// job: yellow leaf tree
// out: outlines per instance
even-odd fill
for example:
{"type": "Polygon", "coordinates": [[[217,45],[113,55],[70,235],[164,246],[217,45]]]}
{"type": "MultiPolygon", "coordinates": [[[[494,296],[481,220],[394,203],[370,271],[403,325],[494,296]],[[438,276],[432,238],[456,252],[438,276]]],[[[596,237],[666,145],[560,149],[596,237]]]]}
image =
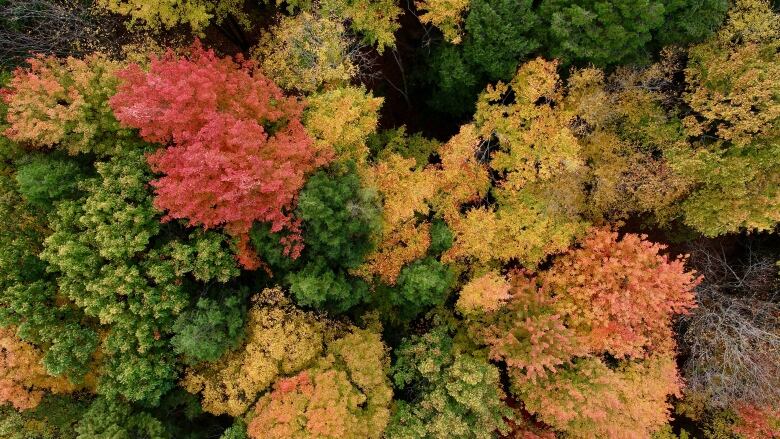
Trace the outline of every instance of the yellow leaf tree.
{"type": "Polygon", "coordinates": [[[431,24],[441,30],[446,40],[454,44],[459,44],[463,36],[463,24],[464,16],[469,7],[469,0],[423,0],[415,2],[417,8],[426,11],[418,17],[423,24],[431,24]]]}
{"type": "Polygon", "coordinates": [[[336,18],[328,16],[319,16],[309,12],[302,12],[293,16],[281,16],[276,24],[263,34],[258,46],[253,50],[253,57],[259,60],[265,74],[269,76],[276,84],[285,89],[306,92],[317,91],[320,87],[347,84],[352,77],[357,74],[358,67],[352,57],[352,44],[346,34],[343,23],[336,18]]]}
{"type": "Polygon", "coordinates": [[[244,414],[264,391],[279,377],[292,375],[314,363],[323,352],[325,339],[325,323],[314,315],[294,308],[283,296],[282,290],[270,289],[258,295],[248,314],[246,330],[246,341],[242,348],[226,354],[218,361],[188,368],[181,385],[191,393],[201,393],[203,409],[217,415],[226,414],[237,416],[244,414]]]}
{"type": "Polygon", "coordinates": [[[368,330],[355,329],[348,335],[331,343],[325,356],[319,360],[315,366],[291,378],[278,381],[271,392],[262,397],[257,403],[248,426],[248,433],[251,438],[345,438],[349,439],[380,438],[390,418],[389,406],[392,399],[392,390],[387,375],[389,364],[386,348],[377,334],[368,330]]]}

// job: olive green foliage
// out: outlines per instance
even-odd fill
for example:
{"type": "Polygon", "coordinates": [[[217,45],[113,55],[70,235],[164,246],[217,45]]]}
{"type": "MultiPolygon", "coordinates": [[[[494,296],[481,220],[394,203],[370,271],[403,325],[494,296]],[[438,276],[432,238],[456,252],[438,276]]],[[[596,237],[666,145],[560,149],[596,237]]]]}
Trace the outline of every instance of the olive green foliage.
{"type": "Polygon", "coordinates": [[[539,43],[535,37],[531,36],[537,27],[541,24],[533,9],[533,0],[476,0],[470,2],[470,10],[465,24],[467,35],[463,50],[464,56],[477,72],[481,73],[490,80],[507,79],[513,75],[516,69],[518,60],[522,59],[539,47],[539,43]]]}
{"type": "Polygon", "coordinates": [[[162,422],[147,412],[135,410],[132,406],[119,400],[110,399],[99,397],[89,407],[75,429],[77,433],[76,439],[123,438],[134,438],[167,439],[171,437],[162,422]]]}
{"type": "Polygon", "coordinates": [[[661,26],[664,20],[664,6],[660,1],[644,0],[621,0],[611,1],[608,6],[602,1],[586,0],[565,1],[561,0],[548,0],[543,2],[539,12],[550,27],[546,37],[550,56],[568,61],[580,61],[591,62],[598,66],[635,61],[642,58],[642,50],[652,39],[651,31],[661,26]]]}
{"type": "Polygon", "coordinates": [[[194,279],[202,281],[225,281],[238,274],[232,256],[220,242],[226,238],[216,234],[195,234],[183,242],[154,240],[165,226],[160,224],[160,214],[153,207],[147,184],[151,177],[143,156],[143,149],[94,164],[99,176],[82,183],[84,198],[74,201],[67,200],[59,203],[50,223],[53,232],[45,241],[45,249],[40,255],[49,265],[49,271],[58,274],[59,293],[70,300],[87,315],[109,328],[100,348],[104,361],[99,389],[105,395],[122,395],[131,400],[155,403],[161,395],[174,385],[177,375],[177,361],[167,337],[177,317],[188,305],[188,289],[193,287],[194,279]]]}
{"type": "Polygon", "coordinates": [[[56,201],[68,198],[74,198],[78,193],[78,181],[84,178],[83,172],[78,163],[70,159],[53,155],[34,155],[29,162],[19,165],[17,169],[16,179],[21,194],[27,202],[44,209],[50,209],[56,201]]]}
{"type": "Polygon", "coordinates": [[[179,315],[172,328],[174,335],[170,341],[177,353],[185,356],[190,362],[207,361],[215,361],[220,358],[225,351],[236,347],[240,342],[243,330],[245,310],[241,303],[244,295],[228,292],[221,292],[228,295],[222,300],[216,300],[205,297],[199,299],[193,308],[179,315]]]}
{"type": "MultiPolygon", "coordinates": [[[[139,438],[154,439],[184,438],[191,439],[203,439],[214,437],[214,431],[219,432],[224,428],[215,418],[201,417],[202,412],[196,397],[182,390],[177,390],[168,394],[157,408],[152,409],[135,406],[119,399],[76,397],[47,396],[36,409],[18,412],[7,406],[0,406],[0,437],[7,439],[105,439],[110,438],[133,439],[139,438]]],[[[245,436],[226,436],[231,439],[245,438],[245,436]]]]}
{"type": "Polygon", "coordinates": [[[298,206],[298,217],[303,220],[304,238],[308,253],[325,260],[332,266],[338,265],[347,268],[357,267],[362,262],[364,257],[372,248],[371,238],[379,229],[379,210],[376,195],[362,186],[360,178],[351,164],[342,171],[337,164],[332,173],[321,171],[311,176],[299,197],[298,206]]]}
{"type": "Polygon", "coordinates": [[[87,409],[87,405],[82,401],[71,398],[58,396],[47,396],[36,409],[19,412],[7,405],[0,407],[0,437],[7,439],[49,439],[76,438],[75,428],[87,409]]]}
{"type": "Polygon", "coordinates": [[[430,231],[431,239],[431,243],[428,250],[429,255],[438,255],[451,248],[453,241],[453,234],[447,225],[446,222],[440,219],[436,219],[432,222],[430,231]]]}
{"type": "Polygon", "coordinates": [[[368,285],[362,279],[356,278],[343,271],[334,271],[321,260],[307,264],[300,269],[287,275],[287,280],[290,285],[290,289],[300,305],[313,306],[319,308],[326,308],[334,312],[342,312],[364,301],[368,295],[368,285]]]}
{"type": "Polygon", "coordinates": [[[363,186],[353,164],[334,164],[330,169],[317,172],[311,176],[299,196],[297,215],[302,221],[305,248],[300,258],[293,264],[281,254],[278,244],[268,237],[267,229],[256,228],[252,235],[253,243],[275,271],[288,272],[286,278],[292,292],[299,304],[330,309],[337,312],[344,311],[363,301],[368,293],[368,286],[364,281],[349,274],[348,270],[358,267],[374,244],[372,240],[380,226],[380,211],[376,194],[363,186]]]}
{"type": "Polygon", "coordinates": [[[13,325],[17,327],[17,333],[23,340],[48,346],[43,363],[50,374],[66,374],[77,381],[87,372],[87,365],[98,342],[97,334],[91,329],[82,325],[83,312],[62,301],[53,278],[46,271],[46,263],[38,257],[47,231],[45,217],[28,205],[16,190],[15,182],[8,176],[0,175],[0,213],[5,218],[14,220],[3,221],[0,227],[0,306],[0,321],[4,325],[13,325]]]}
{"type": "Polygon", "coordinates": [[[247,439],[246,425],[240,418],[236,418],[234,424],[227,428],[220,437],[219,439],[247,439]]]}
{"type": "Polygon", "coordinates": [[[398,278],[396,286],[388,290],[389,300],[397,309],[397,315],[402,318],[412,318],[430,307],[443,304],[452,288],[455,278],[453,271],[448,267],[432,257],[427,257],[416,261],[403,268],[398,278]]]}
{"type": "Polygon", "coordinates": [[[694,141],[683,147],[670,149],[668,153],[675,171],[694,182],[693,190],[682,206],[686,223],[707,236],[714,236],[743,229],[760,231],[771,230],[780,220],[780,80],[780,16],[765,2],[744,0],[736,3],[725,26],[709,40],[690,49],[688,65],[685,73],[688,89],[683,98],[693,111],[683,121],[694,141]]]}
{"type": "Polygon", "coordinates": [[[654,35],[660,45],[679,44],[701,41],[716,31],[721,24],[728,10],[729,2],[722,0],[701,0],[697,1],[685,0],[664,0],[666,21],[654,35]]]}
{"type": "Polygon", "coordinates": [[[435,153],[440,145],[439,142],[425,137],[421,133],[407,134],[405,125],[400,127],[386,130],[382,130],[371,135],[368,140],[368,146],[372,156],[377,160],[386,159],[395,153],[399,154],[405,158],[415,158],[416,169],[421,169],[429,164],[430,156],[435,153]]]}
{"type": "Polygon", "coordinates": [[[150,239],[159,232],[160,223],[145,186],[151,177],[141,154],[118,157],[96,164],[99,177],[88,181],[83,185],[86,195],[82,200],[60,202],[51,221],[53,232],[47,239],[41,257],[49,263],[51,271],[59,273],[57,281],[61,294],[70,299],[87,314],[112,327],[100,350],[107,356],[101,388],[102,392],[110,395],[121,394],[133,400],[156,400],[173,385],[176,373],[173,355],[157,334],[159,324],[173,324],[173,316],[188,303],[182,287],[171,282],[176,278],[172,265],[163,270],[151,265],[151,261],[141,261],[150,239]]]}
{"type": "Polygon", "coordinates": [[[511,417],[511,411],[504,403],[504,394],[500,386],[498,369],[482,356],[461,352],[448,328],[442,325],[421,336],[413,336],[403,341],[395,351],[397,358],[391,370],[394,382],[397,388],[411,397],[411,401],[398,401],[396,411],[386,432],[388,438],[493,438],[498,431],[507,432],[508,427],[504,419],[511,417]]]}
{"type": "Polygon", "coordinates": [[[463,56],[461,48],[449,45],[441,45],[431,55],[429,63],[429,71],[424,74],[422,81],[429,87],[434,87],[434,92],[428,103],[435,109],[441,112],[460,116],[474,110],[474,102],[480,90],[480,86],[485,80],[481,79],[474,69],[463,56]]]}
{"type": "Polygon", "coordinates": [[[537,55],[558,59],[565,68],[571,65],[607,67],[623,64],[645,64],[650,61],[652,52],[671,44],[685,44],[703,40],[714,32],[724,20],[728,6],[727,0],[538,0],[472,0],[465,22],[466,35],[461,45],[439,44],[430,58],[429,82],[435,89],[431,103],[439,111],[459,115],[473,110],[474,98],[487,82],[510,79],[522,61],[537,55]]]}

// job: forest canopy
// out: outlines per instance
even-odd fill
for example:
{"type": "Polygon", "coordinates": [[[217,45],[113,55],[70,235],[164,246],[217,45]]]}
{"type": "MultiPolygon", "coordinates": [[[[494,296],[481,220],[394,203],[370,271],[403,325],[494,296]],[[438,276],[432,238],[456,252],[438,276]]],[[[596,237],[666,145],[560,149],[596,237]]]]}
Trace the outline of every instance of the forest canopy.
{"type": "Polygon", "coordinates": [[[780,4],[766,0],[213,0],[0,0],[0,266],[0,439],[118,438],[189,439],[343,438],[348,439],[550,439],[554,438],[745,439],[780,438],[780,4]]]}

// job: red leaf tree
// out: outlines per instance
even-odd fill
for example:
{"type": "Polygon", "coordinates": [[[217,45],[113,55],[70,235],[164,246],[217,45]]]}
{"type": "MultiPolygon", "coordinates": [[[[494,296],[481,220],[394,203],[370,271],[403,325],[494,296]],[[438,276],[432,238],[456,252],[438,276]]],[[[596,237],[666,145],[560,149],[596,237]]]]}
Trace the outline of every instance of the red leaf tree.
{"type": "Polygon", "coordinates": [[[285,229],[291,232],[285,242],[288,255],[296,258],[302,247],[298,224],[291,216],[298,192],[304,186],[306,174],[328,161],[329,157],[318,154],[300,122],[303,104],[293,97],[288,97],[249,62],[218,57],[211,51],[203,50],[197,42],[187,57],[179,57],[170,52],[163,57],[153,59],[147,73],[134,63],[118,74],[123,81],[110,103],[117,117],[124,124],[139,129],[144,140],[170,145],[149,156],[148,161],[153,170],[164,175],[152,183],[156,189],[155,207],[168,212],[164,220],[187,219],[190,225],[208,228],[223,227],[239,240],[239,261],[248,269],[258,268],[259,262],[248,246],[248,233],[254,221],[271,222],[273,232],[285,229]]]}

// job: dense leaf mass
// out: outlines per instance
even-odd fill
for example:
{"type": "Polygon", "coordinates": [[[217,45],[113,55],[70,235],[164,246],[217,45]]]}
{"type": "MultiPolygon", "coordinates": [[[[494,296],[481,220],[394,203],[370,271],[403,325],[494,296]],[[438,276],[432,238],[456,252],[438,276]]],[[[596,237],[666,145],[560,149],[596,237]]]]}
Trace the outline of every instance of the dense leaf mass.
{"type": "Polygon", "coordinates": [[[279,439],[556,439],[757,439],[780,438],[780,17],[777,0],[103,0],[0,0],[0,266],[0,439],[279,439]]]}
{"type": "MultiPolygon", "coordinates": [[[[173,144],[149,156],[150,167],[164,176],[152,182],[156,189],[155,206],[167,212],[167,219],[186,218],[191,226],[223,227],[247,245],[247,234],[254,221],[270,222],[274,232],[285,228],[296,233],[287,237],[287,252],[295,258],[300,251],[297,224],[290,215],[297,193],[303,186],[306,174],[327,158],[318,156],[300,121],[302,106],[295,98],[285,97],[279,88],[248,63],[241,64],[218,56],[195,45],[187,59],[169,53],[160,59],[153,59],[148,73],[135,63],[118,74],[124,81],[110,103],[122,123],[140,129],[140,134],[146,141],[173,144]]],[[[248,269],[257,266],[248,249],[242,248],[241,261],[248,269]]]]}

